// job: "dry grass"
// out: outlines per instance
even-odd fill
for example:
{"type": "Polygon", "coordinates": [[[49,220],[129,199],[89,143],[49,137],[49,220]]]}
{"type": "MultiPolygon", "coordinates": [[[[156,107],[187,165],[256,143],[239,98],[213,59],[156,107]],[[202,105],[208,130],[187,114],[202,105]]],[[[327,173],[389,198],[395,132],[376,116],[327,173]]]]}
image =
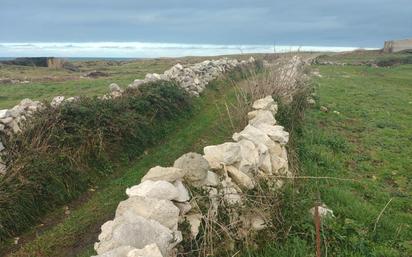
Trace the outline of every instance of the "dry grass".
{"type": "MultiPolygon", "coordinates": [[[[240,194],[243,200],[243,204],[233,205],[228,205],[221,194],[210,197],[207,191],[202,191],[192,188],[193,201],[196,211],[201,214],[203,220],[198,236],[181,244],[178,256],[194,256],[198,257],[213,256],[236,256],[257,248],[265,243],[287,237],[290,228],[283,227],[284,219],[281,212],[282,198],[282,190],[274,190],[275,185],[279,178],[266,178],[259,177],[256,186],[253,190],[244,191],[240,194]],[[255,231],[248,222],[248,218],[257,216],[263,217],[266,227],[263,231],[255,231]]],[[[248,74],[242,83],[232,82],[235,92],[236,99],[221,112],[221,116],[229,120],[232,125],[233,132],[243,128],[248,123],[247,114],[251,109],[251,105],[256,100],[271,95],[278,101],[280,108],[277,119],[291,132],[297,125],[295,119],[300,119],[306,104],[308,90],[303,60],[297,56],[271,56],[270,61],[265,60],[257,61],[258,70],[247,69],[242,72],[248,74]]],[[[291,170],[297,170],[297,155],[292,151],[293,147],[289,149],[290,166],[291,170]]],[[[188,223],[183,238],[190,238],[190,227],[188,223]]]]}

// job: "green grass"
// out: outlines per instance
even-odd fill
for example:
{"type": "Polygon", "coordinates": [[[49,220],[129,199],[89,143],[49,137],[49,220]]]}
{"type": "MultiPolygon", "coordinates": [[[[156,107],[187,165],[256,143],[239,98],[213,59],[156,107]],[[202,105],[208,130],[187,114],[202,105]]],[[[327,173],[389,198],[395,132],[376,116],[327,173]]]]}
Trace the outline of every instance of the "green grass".
{"type": "MultiPolygon", "coordinates": [[[[137,184],[148,169],[156,165],[171,165],[173,161],[186,152],[193,151],[201,152],[204,146],[210,144],[216,144],[230,138],[233,132],[231,125],[221,112],[225,102],[231,103],[235,101],[235,91],[227,79],[217,81],[211,84],[203,96],[195,101],[195,113],[191,119],[177,121],[176,131],[165,139],[156,147],[147,150],[147,154],[136,161],[131,163],[125,168],[118,171],[117,175],[98,184],[98,189],[82,204],[73,210],[70,215],[62,220],[56,225],[37,236],[30,242],[26,244],[19,250],[9,256],[87,256],[93,253],[92,247],[102,224],[113,216],[118,202],[126,198],[125,191],[126,187],[137,184]]],[[[63,209],[58,209],[50,216],[54,217],[63,216],[63,209]]],[[[35,229],[26,236],[36,234],[35,229]]]]}
{"type": "Polygon", "coordinates": [[[337,256],[403,257],[412,256],[412,179],[412,65],[403,65],[393,68],[372,68],[364,66],[318,66],[323,77],[315,80],[318,103],[316,107],[307,110],[302,133],[297,138],[297,143],[302,176],[324,176],[355,180],[349,181],[329,179],[299,179],[295,185],[285,189],[282,212],[285,219],[285,230],[289,229],[285,237],[259,251],[245,256],[315,256],[314,234],[313,221],[308,213],[308,209],[313,206],[318,197],[333,210],[336,218],[326,221],[322,228],[322,241],[323,256],[337,256]],[[328,107],[329,112],[325,113],[318,111],[321,105],[328,107]],[[391,201],[377,223],[377,218],[390,199],[391,201]]]}
{"type": "MultiPolygon", "coordinates": [[[[125,87],[137,79],[144,78],[147,73],[162,73],[177,63],[186,64],[191,64],[208,59],[215,59],[221,57],[186,57],[182,58],[164,58],[123,61],[76,61],[72,63],[81,69],[77,72],[73,72],[63,69],[52,69],[41,67],[34,67],[10,65],[0,65],[0,78],[17,79],[23,81],[31,81],[27,84],[0,84],[0,109],[10,108],[19,103],[22,99],[27,98],[34,100],[51,100],[53,97],[62,95],[66,97],[77,96],[98,96],[107,93],[110,83],[118,83],[121,87],[125,87]],[[86,73],[95,70],[107,73],[109,77],[103,77],[95,79],[87,78],[80,78],[86,73]]],[[[225,57],[244,59],[251,55],[233,55],[225,57]]]]}
{"type": "Polygon", "coordinates": [[[379,50],[360,50],[358,51],[323,55],[318,58],[322,61],[329,61],[341,63],[353,64],[357,64],[374,63],[380,66],[384,66],[385,63],[389,64],[412,63],[412,53],[384,53],[379,50]]]}
{"type": "Polygon", "coordinates": [[[75,62],[75,64],[80,66],[81,72],[70,72],[63,69],[52,69],[37,67],[11,66],[0,66],[0,77],[27,80],[32,82],[28,84],[0,84],[0,109],[6,108],[10,108],[19,103],[21,99],[28,98],[35,100],[51,100],[54,96],[62,95],[66,97],[77,96],[98,96],[107,93],[110,83],[116,83],[125,88],[125,87],[136,79],[144,78],[146,73],[162,73],[175,63],[168,59],[160,60],[142,60],[123,62],[106,62],[102,61],[86,62],[75,62]],[[95,70],[106,72],[109,76],[96,79],[86,78],[80,78],[85,72],[95,70]]]}

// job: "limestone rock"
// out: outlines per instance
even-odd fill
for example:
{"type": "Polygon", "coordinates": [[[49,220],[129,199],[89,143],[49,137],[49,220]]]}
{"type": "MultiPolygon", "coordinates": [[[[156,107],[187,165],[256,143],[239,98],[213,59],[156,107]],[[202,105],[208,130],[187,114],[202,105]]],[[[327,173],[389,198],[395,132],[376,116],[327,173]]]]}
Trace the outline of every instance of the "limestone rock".
{"type": "Polygon", "coordinates": [[[116,248],[112,250],[111,250],[99,255],[93,256],[91,257],[128,257],[128,253],[136,248],[129,246],[121,246],[116,248]]]}
{"type": "Polygon", "coordinates": [[[174,202],[174,204],[178,209],[179,207],[180,212],[179,213],[180,216],[184,215],[189,212],[192,208],[191,204],[187,202],[174,202]]]}
{"type": "Polygon", "coordinates": [[[118,84],[114,83],[111,83],[109,86],[109,91],[112,92],[121,92],[123,91],[118,84]]]}
{"type": "Polygon", "coordinates": [[[262,144],[268,147],[269,148],[273,146],[274,142],[263,132],[257,128],[249,124],[242,131],[238,133],[234,133],[233,137],[232,138],[237,142],[243,139],[245,139],[251,141],[257,146],[260,144],[262,144]]]}
{"type": "Polygon", "coordinates": [[[188,191],[184,185],[181,180],[178,180],[173,183],[176,188],[177,188],[178,192],[178,197],[172,199],[178,202],[185,202],[190,200],[190,196],[188,191]]]}
{"type": "Polygon", "coordinates": [[[289,133],[283,130],[285,129],[281,126],[273,126],[268,124],[262,123],[258,123],[260,124],[255,124],[254,127],[255,127],[267,135],[271,139],[276,142],[280,143],[282,145],[288,144],[287,143],[289,139],[289,133]]]}
{"type": "Polygon", "coordinates": [[[126,188],[126,193],[129,197],[138,196],[154,198],[159,199],[169,200],[173,200],[179,197],[179,192],[177,188],[172,184],[166,181],[156,181],[146,180],[140,184],[127,189],[126,188]]]}
{"type": "MultiPolygon", "coordinates": [[[[328,208],[325,204],[321,204],[318,208],[318,212],[320,217],[323,218],[331,218],[335,217],[332,210],[328,208]]],[[[315,207],[312,207],[309,212],[311,213],[314,218],[315,214],[315,207]]]]}
{"type": "Polygon", "coordinates": [[[255,187],[255,183],[250,177],[233,166],[228,166],[226,167],[228,174],[236,184],[242,188],[251,189],[252,189],[255,187]]]}
{"type": "Polygon", "coordinates": [[[0,119],[6,118],[7,117],[6,114],[7,116],[7,111],[9,110],[6,109],[2,109],[4,110],[0,110],[0,119]]]}
{"type": "Polygon", "coordinates": [[[53,98],[50,104],[51,106],[55,108],[57,107],[64,101],[65,97],[63,96],[57,96],[53,98]]]}
{"type": "Polygon", "coordinates": [[[191,215],[186,215],[185,218],[189,223],[191,228],[191,234],[192,238],[196,238],[199,233],[199,229],[202,221],[202,215],[200,214],[189,214],[191,215]]]}
{"type": "Polygon", "coordinates": [[[162,225],[158,222],[153,220],[148,220],[140,216],[135,216],[129,220],[127,219],[117,219],[105,223],[102,227],[102,233],[98,236],[99,242],[95,244],[95,249],[98,254],[102,254],[116,248],[123,246],[131,246],[137,248],[142,248],[147,245],[155,243],[163,255],[166,256],[170,249],[176,245],[181,239],[179,233],[174,233],[166,227],[162,225]]]}
{"type": "Polygon", "coordinates": [[[135,196],[121,202],[118,206],[116,212],[116,218],[129,216],[125,219],[131,220],[133,217],[138,216],[157,221],[164,226],[172,230],[176,230],[178,221],[179,210],[171,201],[137,196],[135,196]]]}
{"type": "Polygon", "coordinates": [[[271,155],[270,157],[271,159],[272,169],[272,173],[274,173],[280,175],[286,175],[286,173],[288,165],[288,161],[280,157],[275,155],[271,155]]]}
{"type": "Polygon", "coordinates": [[[162,180],[170,182],[174,182],[175,181],[183,178],[185,174],[183,170],[178,168],[170,167],[165,167],[157,166],[152,168],[147,172],[147,173],[142,179],[141,181],[151,180],[154,181],[162,180]]]}
{"type": "Polygon", "coordinates": [[[241,150],[241,160],[237,166],[240,171],[246,174],[252,178],[254,174],[257,170],[259,165],[259,154],[258,150],[254,144],[254,143],[248,140],[244,139],[243,139],[238,142],[240,146],[241,150]]]}
{"type": "Polygon", "coordinates": [[[4,124],[8,124],[12,122],[13,120],[13,118],[11,117],[4,117],[6,118],[0,119],[0,122],[4,124]]]}
{"type": "Polygon", "coordinates": [[[231,165],[239,161],[241,156],[240,155],[240,145],[236,143],[228,142],[230,143],[226,143],[218,145],[206,146],[204,149],[204,157],[209,163],[211,168],[214,169],[220,169],[222,164],[225,165],[231,165]]]}
{"type": "Polygon", "coordinates": [[[222,181],[222,190],[223,198],[227,204],[232,205],[241,204],[242,200],[241,197],[236,189],[235,185],[231,181],[228,177],[226,180],[222,181]]]}
{"type": "Polygon", "coordinates": [[[271,156],[269,150],[269,149],[266,145],[262,144],[258,144],[257,149],[258,147],[259,157],[259,161],[258,168],[262,170],[268,174],[272,174],[272,167],[271,156]]]}
{"type": "Polygon", "coordinates": [[[210,169],[208,161],[204,158],[200,154],[191,152],[183,155],[174,162],[174,167],[182,169],[185,173],[185,178],[189,181],[201,181],[205,179],[207,175],[207,171],[210,169]]]}
{"type": "Polygon", "coordinates": [[[264,110],[258,110],[260,111],[255,111],[253,114],[254,117],[250,120],[249,119],[249,124],[253,125],[255,126],[264,123],[262,124],[275,125],[276,123],[276,121],[273,115],[270,111],[264,110]]]}
{"type": "Polygon", "coordinates": [[[145,83],[145,81],[140,79],[135,79],[133,83],[129,85],[128,84],[128,88],[131,88],[136,89],[140,87],[141,85],[145,83]]]}
{"type": "Polygon", "coordinates": [[[0,152],[4,150],[5,148],[2,142],[0,140],[0,152]]]}
{"type": "Polygon", "coordinates": [[[149,244],[151,245],[147,245],[142,249],[135,249],[131,251],[128,253],[127,257],[163,257],[163,256],[160,250],[156,244],[149,244]]]}
{"type": "Polygon", "coordinates": [[[201,184],[204,186],[210,186],[215,187],[219,185],[219,178],[217,174],[213,172],[209,171],[207,173],[207,177],[205,179],[201,184]]]}
{"type": "Polygon", "coordinates": [[[252,108],[258,110],[266,110],[270,111],[274,114],[277,112],[278,108],[277,104],[274,101],[272,97],[270,95],[266,97],[258,100],[253,103],[252,108]]]}

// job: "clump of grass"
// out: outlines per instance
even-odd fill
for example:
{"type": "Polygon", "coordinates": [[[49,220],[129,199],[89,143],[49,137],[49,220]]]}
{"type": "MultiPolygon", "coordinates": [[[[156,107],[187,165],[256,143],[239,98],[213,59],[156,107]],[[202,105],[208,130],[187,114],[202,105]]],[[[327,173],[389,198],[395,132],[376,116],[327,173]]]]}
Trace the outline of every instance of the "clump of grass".
{"type": "Polygon", "coordinates": [[[65,104],[58,108],[47,107],[26,122],[22,133],[7,139],[8,150],[6,158],[10,169],[6,176],[0,180],[0,241],[15,235],[30,226],[47,211],[52,209],[77,197],[96,181],[112,172],[115,165],[129,160],[142,154],[146,148],[162,140],[166,132],[172,129],[168,122],[183,116],[191,114],[192,106],[190,98],[185,91],[170,82],[163,81],[146,85],[137,90],[129,90],[120,98],[102,101],[96,98],[82,98],[78,101],[65,104]]]}

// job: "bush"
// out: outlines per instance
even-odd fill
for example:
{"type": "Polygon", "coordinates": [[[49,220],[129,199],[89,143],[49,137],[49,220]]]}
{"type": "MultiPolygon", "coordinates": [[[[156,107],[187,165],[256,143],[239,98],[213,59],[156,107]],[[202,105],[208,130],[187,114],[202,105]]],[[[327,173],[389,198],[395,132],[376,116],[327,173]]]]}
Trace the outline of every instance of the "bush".
{"type": "Polygon", "coordinates": [[[191,114],[192,106],[190,98],[185,91],[170,82],[163,81],[142,86],[139,90],[128,90],[121,98],[106,100],[100,100],[96,98],[82,98],[78,101],[65,104],[58,108],[47,107],[26,122],[22,133],[11,138],[7,139],[8,151],[6,158],[10,168],[6,176],[0,180],[0,240],[15,235],[34,223],[46,212],[77,197],[103,176],[110,175],[115,164],[135,158],[143,153],[146,148],[163,139],[168,131],[172,130],[175,123],[171,121],[191,114]]]}

